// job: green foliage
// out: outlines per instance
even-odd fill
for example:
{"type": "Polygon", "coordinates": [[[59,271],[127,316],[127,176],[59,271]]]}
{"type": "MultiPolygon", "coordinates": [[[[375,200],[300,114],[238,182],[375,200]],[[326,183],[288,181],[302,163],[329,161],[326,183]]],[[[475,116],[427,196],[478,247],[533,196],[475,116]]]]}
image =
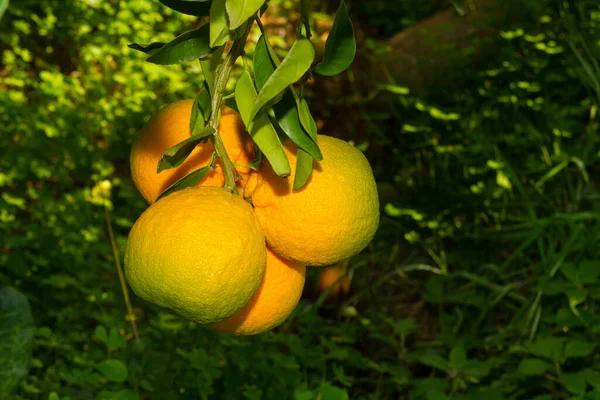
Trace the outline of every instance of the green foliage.
{"type": "MultiPolygon", "coordinates": [[[[35,329],[24,311],[16,314],[33,334],[33,358],[10,358],[30,367],[11,399],[336,399],[507,399],[599,398],[600,384],[598,300],[600,296],[599,210],[597,183],[600,148],[594,54],[598,54],[600,10],[596,2],[577,2],[577,10],[559,8],[554,2],[531,1],[526,20],[502,27],[501,34],[487,40],[495,55],[458,75],[449,86],[419,93],[408,90],[409,82],[369,82],[370,93],[350,91],[341,96],[319,96],[320,82],[299,92],[285,91],[279,104],[293,100],[304,135],[312,137],[314,120],[304,112],[307,100],[326,131],[351,140],[368,154],[378,179],[383,213],[380,231],[369,249],[351,260],[352,291],[342,304],[324,304],[311,292],[316,269],[310,269],[305,298],[283,327],[256,337],[234,337],[217,334],[160,311],[133,297],[140,340],[136,340],[126,312],[105,227],[105,207],[112,217],[118,247],[122,249],[133,221],[147,206],[129,179],[127,160],[135,133],[163,104],[195,96],[203,83],[202,67],[193,61],[172,68],[145,63],[127,45],[135,41],[165,43],[196,26],[194,17],[183,16],[154,1],[13,1],[0,22],[0,40],[3,48],[0,99],[0,149],[0,283],[17,288],[30,302],[35,329]],[[564,21],[577,17],[577,33],[564,21]]],[[[348,2],[350,14],[388,30],[392,19],[381,10],[402,9],[410,19],[436,2],[421,2],[410,12],[403,2],[348,2]]],[[[196,7],[212,3],[162,0],[164,4],[196,7]]],[[[202,130],[208,117],[200,100],[196,117],[202,130]]],[[[25,345],[9,350],[26,349],[29,335],[10,333],[25,345]]],[[[0,317],[1,347],[6,336],[3,311],[0,317]]]]}

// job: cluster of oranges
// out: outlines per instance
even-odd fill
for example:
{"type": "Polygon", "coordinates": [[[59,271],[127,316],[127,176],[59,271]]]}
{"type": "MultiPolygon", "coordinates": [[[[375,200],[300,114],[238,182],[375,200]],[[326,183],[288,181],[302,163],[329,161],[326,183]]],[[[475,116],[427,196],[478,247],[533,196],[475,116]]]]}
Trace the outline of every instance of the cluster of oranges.
{"type": "Polygon", "coordinates": [[[342,140],[322,135],[316,138],[324,161],[315,161],[311,177],[302,189],[292,190],[297,148],[289,141],[283,144],[292,168],[292,178],[278,177],[266,160],[256,172],[248,167],[254,158],[254,146],[239,115],[233,110],[223,107],[218,130],[228,154],[237,168],[239,195],[224,189],[224,175],[219,162],[197,186],[178,191],[156,200],[163,191],[181,177],[211,162],[214,149],[210,141],[200,144],[180,166],[157,173],[157,164],[164,151],[189,137],[193,100],[184,100],[165,107],[148,122],[135,139],[130,157],[132,177],[138,189],[150,205],[135,223],[130,233],[125,254],[125,272],[128,283],[138,296],[158,306],[215,330],[238,335],[251,335],[269,330],[282,323],[297,305],[303,290],[307,266],[324,266],[338,263],[360,252],[372,239],[379,223],[379,205],[375,182],[369,163],[361,152],[342,140]]]}

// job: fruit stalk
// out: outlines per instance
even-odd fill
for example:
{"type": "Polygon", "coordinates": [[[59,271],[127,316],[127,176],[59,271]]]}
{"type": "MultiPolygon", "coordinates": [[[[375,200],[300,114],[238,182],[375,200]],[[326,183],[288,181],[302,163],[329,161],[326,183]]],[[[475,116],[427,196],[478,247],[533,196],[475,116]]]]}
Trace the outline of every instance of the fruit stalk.
{"type": "Polygon", "coordinates": [[[233,163],[229,157],[225,148],[218,129],[220,114],[220,106],[227,83],[236,59],[242,54],[250,29],[250,25],[241,36],[235,40],[230,50],[226,56],[215,77],[211,105],[211,115],[208,125],[214,128],[215,132],[211,137],[211,141],[224,171],[225,181],[225,187],[233,193],[237,194],[236,175],[233,163]]]}

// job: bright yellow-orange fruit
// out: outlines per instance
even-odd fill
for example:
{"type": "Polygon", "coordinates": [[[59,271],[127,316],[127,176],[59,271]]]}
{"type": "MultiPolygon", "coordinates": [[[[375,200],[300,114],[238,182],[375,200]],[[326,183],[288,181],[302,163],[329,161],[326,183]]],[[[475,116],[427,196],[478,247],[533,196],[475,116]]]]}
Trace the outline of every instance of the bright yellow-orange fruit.
{"type": "Polygon", "coordinates": [[[130,232],[125,251],[125,275],[128,283],[139,297],[200,324],[213,324],[226,319],[245,307],[255,294],[263,278],[267,255],[263,233],[250,205],[239,196],[219,187],[199,186],[175,192],[153,203],[137,220],[130,232]]]}
{"type": "MultiPolygon", "coordinates": [[[[321,162],[315,161],[312,174],[305,186],[297,191],[292,191],[293,179],[276,176],[268,162],[264,162],[258,173],[252,173],[246,185],[244,195],[251,198],[255,212],[261,224],[269,247],[280,256],[303,265],[322,266],[334,264],[352,256],[363,250],[372,239],[377,229],[379,220],[379,204],[376,183],[370,166],[365,156],[357,149],[345,141],[323,135],[318,135],[317,142],[324,158],[321,162]]],[[[297,147],[289,140],[284,146],[292,168],[292,177],[295,171],[297,147]]]]}
{"type": "MultiPolygon", "coordinates": [[[[164,190],[179,179],[191,172],[206,165],[210,162],[214,148],[210,141],[198,145],[185,161],[177,167],[157,172],[158,163],[164,151],[186,139],[191,136],[190,121],[194,100],[190,99],[169,104],[152,117],[138,134],[132,146],[130,157],[130,165],[133,181],[144,198],[150,203],[154,202],[164,190]]],[[[245,131],[244,125],[238,113],[224,105],[221,110],[222,114],[219,127],[219,131],[225,147],[232,161],[238,165],[249,165],[253,158],[253,143],[251,138],[245,131]]],[[[214,171],[209,172],[199,185],[212,186],[224,186],[224,177],[222,168],[219,164],[214,171]]],[[[250,172],[249,168],[238,167],[237,170],[243,178],[248,176],[250,172]]]]}
{"type": "Polygon", "coordinates": [[[318,285],[318,292],[321,294],[329,290],[326,299],[330,301],[338,300],[344,297],[349,292],[350,284],[349,276],[345,275],[347,267],[347,261],[345,261],[334,265],[325,267],[319,270],[318,285]]]}
{"type": "Polygon", "coordinates": [[[261,284],[257,292],[247,305],[240,311],[224,321],[209,327],[213,329],[225,333],[240,335],[253,335],[267,331],[281,324],[295,308],[301,296],[305,281],[306,267],[291,262],[281,258],[267,248],[267,259],[265,273],[261,284]]]}

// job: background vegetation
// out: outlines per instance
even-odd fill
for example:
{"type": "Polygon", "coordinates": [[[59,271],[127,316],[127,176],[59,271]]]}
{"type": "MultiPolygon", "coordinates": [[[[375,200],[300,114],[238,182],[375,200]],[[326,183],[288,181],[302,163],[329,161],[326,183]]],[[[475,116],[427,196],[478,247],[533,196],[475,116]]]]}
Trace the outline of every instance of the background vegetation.
{"type": "MultiPolygon", "coordinates": [[[[174,13],[152,0],[21,0],[12,2],[0,23],[0,287],[0,297],[0,398],[15,399],[348,399],[600,399],[599,313],[600,285],[600,217],[597,178],[600,156],[598,105],[600,100],[600,4],[596,1],[527,0],[502,2],[487,33],[468,38],[467,45],[440,48],[455,63],[439,71],[433,82],[417,85],[399,75],[376,75],[370,67],[395,62],[390,36],[452,6],[446,1],[348,1],[361,40],[356,66],[332,89],[319,81],[312,83],[311,107],[320,118],[321,132],[354,141],[369,157],[381,189],[382,221],[371,247],[350,261],[351,291],[341,302],[329,303],[313,289],[317,269],[310,269],[305,295],[293,316],[280,328],[257,337],[241,338],[216,334],[153,308],[133,297],[139,340],[134,337],[116,271],[106,221],[110,217],[118,249],[123,249],[130,226],[147,205],[128,178],[128,154],[133,135],[157,109],[174,100],[194,97],[202,78],[199,65],[190,62],[183,68],[150,65],[125,45],[168,39],[199,21],[174,13]],[[9,330],[7,321],[20,322],[9,330]]],[[[482,5],[454,1],[470,20],[487,21],[482,5]]],[[[326,23],[336,5],[313,1],[316,22],[326,23]]],[[[280,18],[294,18],[295,1],[271,1],[279,4],[280,18]]]]}

